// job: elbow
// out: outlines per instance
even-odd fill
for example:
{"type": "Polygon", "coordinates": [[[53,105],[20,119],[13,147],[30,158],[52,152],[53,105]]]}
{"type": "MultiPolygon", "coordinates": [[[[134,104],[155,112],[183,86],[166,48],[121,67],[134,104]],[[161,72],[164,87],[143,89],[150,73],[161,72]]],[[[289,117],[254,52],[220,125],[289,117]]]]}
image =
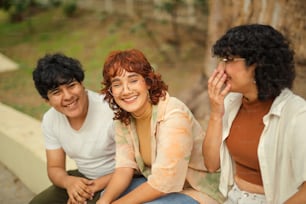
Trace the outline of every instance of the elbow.
{"type": "Polygon", "coordinates": [[[218,169],[219,171],[220,165],[216,163],[205,162],[204,160],[204,163],[206,168],[209,173],[213,173],[217,171],[218,169]]]}
{"type": "Polygon", "coordinates": [[[213,173],[217,171],[219,169],[217,168],[211,167],[207,167],[207,171],[210,173],[213,173]]]}

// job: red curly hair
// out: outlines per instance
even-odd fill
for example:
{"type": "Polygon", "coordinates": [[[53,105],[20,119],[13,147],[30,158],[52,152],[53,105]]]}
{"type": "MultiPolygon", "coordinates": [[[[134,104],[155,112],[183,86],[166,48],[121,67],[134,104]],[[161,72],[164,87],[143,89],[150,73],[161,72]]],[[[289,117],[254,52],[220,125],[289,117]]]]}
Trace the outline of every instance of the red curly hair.
{"type": "Polygon", "coordinates": [[[109,54],[104,64],[103,69],[103,81],[101,82],[103,86],[101,93],[106,95],[105,96],[104,100],[108,102],[110,107],[114,112],[115,116],[114,117],[115,120],[119,120],[123,123],[127,125],[130,123],[131,119],[130,120],[131,114],[127,112],[118,106],[109,90],[111,86],[111,79],[116,76],[120,76],[124,71],[133,72],[141,75],[145,80],[146,84],[150,87],[149,92],[150,99],[152,104],[154,105],[158,104],[160,98],[165,97],[168,87],[161,78],[161,74],[156,73],[142,52],[136,49],[129,49],[131,50],[119,51],[114,51],[109,54]]]}

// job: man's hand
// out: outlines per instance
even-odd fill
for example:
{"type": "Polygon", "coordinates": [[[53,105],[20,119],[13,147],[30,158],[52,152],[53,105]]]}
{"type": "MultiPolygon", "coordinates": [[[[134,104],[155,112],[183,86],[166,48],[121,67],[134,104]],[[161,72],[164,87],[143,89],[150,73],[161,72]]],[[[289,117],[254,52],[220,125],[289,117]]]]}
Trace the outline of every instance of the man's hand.
{"type": "Polygon", "coordinates": [[[69,196],[68,204],[80,204],[86,203],[87,200],[91,200],[93,197],[95,192],[93,190],[90,186],[93,185],[94,182],[90,180],[83,178],[72,176],[70,176],[67,182],[66,187],[67,192],[69,196]]]}

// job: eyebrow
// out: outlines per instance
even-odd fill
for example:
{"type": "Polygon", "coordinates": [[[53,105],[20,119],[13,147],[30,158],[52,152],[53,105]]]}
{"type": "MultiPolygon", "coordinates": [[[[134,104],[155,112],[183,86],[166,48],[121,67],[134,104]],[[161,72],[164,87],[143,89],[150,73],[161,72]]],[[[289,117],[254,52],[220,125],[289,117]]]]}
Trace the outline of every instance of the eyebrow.
{"type": "Polygon", "coordinates": [[[140,75],[136,73],[131,73],[133,74],[128,75],[128,78],[139,77],[140,75]]]}
{"type": "MultiPolygon", "coordinates": [[[[141,75],[136,73],[131,73],[129,74],[128,74],[127,78],[129,79],[134,77],[138,77],[141,75]]],[[[118,76],[114,77],[111,81],[111,83],[118,81],[120,81],[120,79],[116,77],[119,77],[118,76]]]]}

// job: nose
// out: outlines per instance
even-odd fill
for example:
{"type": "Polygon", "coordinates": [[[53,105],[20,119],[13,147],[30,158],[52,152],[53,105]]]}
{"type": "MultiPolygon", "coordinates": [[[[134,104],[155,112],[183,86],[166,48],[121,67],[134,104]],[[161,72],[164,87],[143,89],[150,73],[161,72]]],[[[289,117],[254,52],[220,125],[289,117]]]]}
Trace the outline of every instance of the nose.
{"type": "Polygon", "coordinates": [[[124,83],[122,87],[122,92],[125,93],[129,93],[131,90],[128,83],[124,83]]]}
{"type": "Polygon", "coordinates": [[[67,88],[63,88],[62,90],[63,96],[63,98],[67,100],[68,99],[70,99],[72,95],[68,89],[67,88]]]}

